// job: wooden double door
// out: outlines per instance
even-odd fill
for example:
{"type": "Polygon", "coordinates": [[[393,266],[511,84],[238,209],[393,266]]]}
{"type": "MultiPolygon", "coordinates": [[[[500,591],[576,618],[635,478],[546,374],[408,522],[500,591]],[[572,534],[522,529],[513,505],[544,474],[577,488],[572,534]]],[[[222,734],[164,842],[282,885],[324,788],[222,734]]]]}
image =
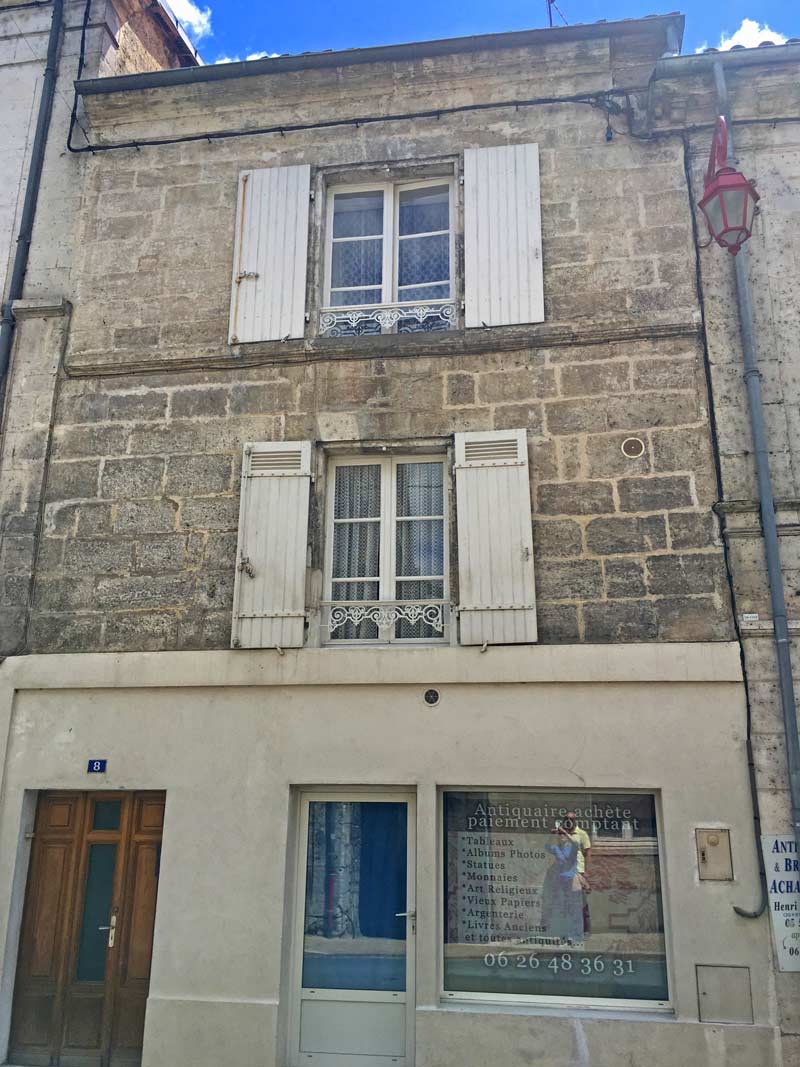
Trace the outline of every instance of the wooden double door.
{"type": "Polygon", "coordinates": [[[25,902],[13,1006],[9,1062],[24,1067],[132,1067],[141,1063],[145,1011],[149,984],[165,797],[163,793],[46,792],[39,795],[25,902]]]}

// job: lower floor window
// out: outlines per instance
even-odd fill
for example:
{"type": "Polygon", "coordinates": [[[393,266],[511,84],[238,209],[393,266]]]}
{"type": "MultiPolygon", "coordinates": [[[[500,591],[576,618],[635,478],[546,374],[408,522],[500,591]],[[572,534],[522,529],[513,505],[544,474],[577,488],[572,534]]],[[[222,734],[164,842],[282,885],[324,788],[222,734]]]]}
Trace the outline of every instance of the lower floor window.
{"type": "Polygon", "coordinates": [[[648,1001],[667,1001],[668,989],[655,801],[651,794],[496,790],[444,792],[444,995],[476,994],[648,1001]]]}

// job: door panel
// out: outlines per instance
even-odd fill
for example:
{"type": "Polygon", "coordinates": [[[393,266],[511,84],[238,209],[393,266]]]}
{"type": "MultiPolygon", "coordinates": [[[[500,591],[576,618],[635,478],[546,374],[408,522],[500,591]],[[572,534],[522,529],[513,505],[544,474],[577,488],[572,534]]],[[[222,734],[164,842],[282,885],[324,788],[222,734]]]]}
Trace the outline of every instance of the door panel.
{"type": "Polygon", "coordinates": [[[41,871],[35,900],[32,905],[37,913],[38,919],[33,932],[33,944],[30,962],[30,976],[41,979],[54,978],[55,972],[58,913],[61,896],[60,891],[70,859],[68,843],[53,843],[44,845],[41,861],[41,871]]]}
{"type": "Polygon", "coordinates": [[[140,1063],[151,956],[164,804],[164,794],[134,794],[42,793],[39,798],[23,920],[12,1019],[9,1059],[17,1064],[93,1067],[140,1063]]]}
{"type": "Polygon", "coordinates": [[[12,1048],[19,1052],[11,1062],[50,1065],[52,1049],[59,1024],[64,963],[69,937],[69,923],[78,853],[77,844],[85,813],[84,797],[78,794],[54,794],[41,795],[37,808],[21,934],[21,939],[12,1016],[12,1048]]]}
{"type": "Polygon", "coordinates": [[[304,1001],[301,1010],[301,1053],[318,1053],[403,1057],[405,1053],[406,1003],[356,1003],[321,1001],[304,1001]]]}
{"type": "Polygon", "coordinates": [[[136,798],[132,814],[131,838],[124,896],[120,918],[119,965],[116,988],[116,1001],[113,1023],[111,1065],[139,1064],[140,1060],[145,1014],[149,985],[160,860],[164,805],[164,797],[145,795],[136,798]]]}
{"type": "Polygon", "coordinates": [[[294,1048],[294,1063],[313,1061],[336,1067],[355,1055],[362,1067],[410,1061],[413,994],[413,883],[413,798],[377,795],[310,795],[303,802],[301,861],[298,882],[299,925],[294,1048]]]}
{"type": "Polygon", "coordinates": [[[134,854],[132,858],[133,878],[129,933],[129,949],[127,958],[123,963],[122,982],[149,980],[152,950],[160,844],[137,843],[134,847],[134,854]]]}

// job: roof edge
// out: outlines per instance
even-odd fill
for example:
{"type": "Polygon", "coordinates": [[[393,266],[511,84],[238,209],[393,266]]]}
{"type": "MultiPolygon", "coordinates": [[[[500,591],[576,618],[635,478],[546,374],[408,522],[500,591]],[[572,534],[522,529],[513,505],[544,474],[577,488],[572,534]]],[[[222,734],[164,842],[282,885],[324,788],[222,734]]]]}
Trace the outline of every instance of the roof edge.
{"type": "Polygon", "coordinates": [[[634,19],[461,37],[374,47],[298,54],[231,63],[200,66],[77,81],[76,90],[82,96],[87,96],[282,73],[301,70],[421,58],[463,52],[506,48],[561,41],[624,35],[655,27],[672,28],[680,41],[683,32],[685,18],[680,12],[634,19]]]}
{"type": "Polygon", "coordinates": [[[715,50],[691,55],[662,57],[656,64],[651,81],[655,81],[667,78],[690,76],[712,70],[716,62],[728,67],[743,67],[800,62],[800,43],[793,42],[780,45],[758,46],[752,48],[721,51],[715,50]]]}

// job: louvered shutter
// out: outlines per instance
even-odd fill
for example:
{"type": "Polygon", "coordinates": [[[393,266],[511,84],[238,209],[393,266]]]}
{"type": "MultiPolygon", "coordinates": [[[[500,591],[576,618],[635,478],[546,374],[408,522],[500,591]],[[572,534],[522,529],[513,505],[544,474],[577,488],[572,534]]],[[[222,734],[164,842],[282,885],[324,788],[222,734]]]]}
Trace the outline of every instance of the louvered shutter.
{"type": "Polygon", "coordinates": [[[253,442],[245,445],[242,476],[237,561],[234,594],[232,646],[248,648],[302,647],[304,638],[305,588],[311,470],[311,442],[253,442]]]}
{"type": "Polygon", "coordinates": [[[245,170],[240,174],[232,286],[229,336],[230,344],[304,337],[310,191],[310,165],[245,170]]]}
{"type": "Polygon", "coordinates": [[[456,500],[457,505],[460,642],[465,645],[484,644],[530,643],[537,640],[531,505],[526,430],[456,433],[455,440],[456,500]]]}
{"type": "Polygon", "coordinates": [[[464,167],[465,323],[467,327],[495,326],[542,322],[544,317],[538,144],[524,144],[464,150],[464,167]]]}

